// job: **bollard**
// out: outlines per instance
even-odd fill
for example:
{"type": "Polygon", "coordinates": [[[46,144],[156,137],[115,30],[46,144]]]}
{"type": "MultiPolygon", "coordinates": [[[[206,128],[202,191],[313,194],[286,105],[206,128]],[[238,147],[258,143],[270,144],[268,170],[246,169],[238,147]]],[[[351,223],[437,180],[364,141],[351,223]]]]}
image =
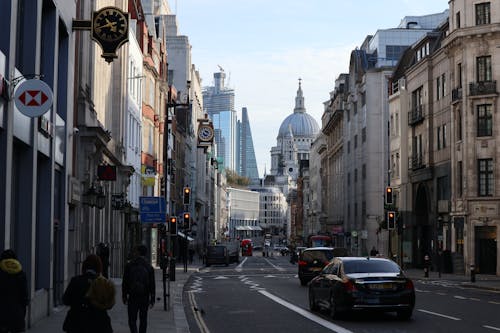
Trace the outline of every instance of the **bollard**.
{"type": "Polygon", "coordinates": [[[475,266],[476,265],[472,264],[470,266],[470,276],[471,282],[476,282],[476,277],[475,266]]]}

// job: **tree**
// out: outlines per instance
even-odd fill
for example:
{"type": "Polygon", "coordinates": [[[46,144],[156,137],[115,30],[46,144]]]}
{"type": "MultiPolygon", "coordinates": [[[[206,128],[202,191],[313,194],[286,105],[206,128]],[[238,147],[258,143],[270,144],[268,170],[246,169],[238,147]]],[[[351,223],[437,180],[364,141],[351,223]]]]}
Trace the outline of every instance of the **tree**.
{"type": "Polygon", "coordinates": [[[249,178],[238,175],[234,170],[226,169],[226,174],[227,184],[234,187],[235,186],[247,186],[251,183],[249,178]]]}

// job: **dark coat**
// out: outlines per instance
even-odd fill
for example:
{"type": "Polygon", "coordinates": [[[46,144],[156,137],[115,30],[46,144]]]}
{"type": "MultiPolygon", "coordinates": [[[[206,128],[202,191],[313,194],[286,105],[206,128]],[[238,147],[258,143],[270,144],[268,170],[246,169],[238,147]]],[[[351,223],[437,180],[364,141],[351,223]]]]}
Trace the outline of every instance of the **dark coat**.
{"type": "Polygon", "coordinates": [[[91,283],[96,277],[95,273],[89,271],[84,274],[72,278],[64,293],[63,298],[64,304],[70,306],[63,325],[63,331],[71,333],[109,333],[113,332],[109,315],[108,315],[106,310],[99,309],[91,305],[86,295],[91,283]]]}
{"type": "Polygon", "coordinates": [[[154,270],[145,257],[139,256],[126,264],[122,281],[122,296],[125,300],[139,303],[143,303],[147,302],[152,305],[155,301],[155,279],[154,270]],[[148,289],[148,295],[147,299],[135,300],[130,298],[131,281],[131,271],[135,265],[142,265],[146,267],[148,271],[149,278],[148,289]]]}
{"type": "Polygon", "coordinates": [[[26,308],[29,303],[26,274],[22,271],[22,265],[15,259],[5,259],[0,262],[0,330],[5,329],[12,332],[21,332],[25,331],[25,320],[26,308]]]}

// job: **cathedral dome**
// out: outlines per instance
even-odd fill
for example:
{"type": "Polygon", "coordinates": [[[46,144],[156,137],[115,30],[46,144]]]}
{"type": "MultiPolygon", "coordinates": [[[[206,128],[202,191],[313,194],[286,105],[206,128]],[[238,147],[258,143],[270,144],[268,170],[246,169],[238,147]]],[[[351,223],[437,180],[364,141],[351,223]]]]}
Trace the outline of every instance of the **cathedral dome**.
{"type": "Polygon", "coordinates": [[[319,131],[319,127],[317,122],[311,115],[307,114],[304,105],[304,99],[300,81],[299,79],[299,86],[295,100],[295,104],[294,113],[286,117],[282,123],[279,129],[278,138],[283,138],[289,136],[291,129],[291,134],[295,137],[307,137],[314,138],[319,131]]]}
{"type": "Polygon", "coordinates": [[[282,123],[280,127],[278,137],[282,138],[288,136],[290,128],[294,137],[315,137],[319,131],[319,127],[315,119],[310,115],[306,113],[295,113],[288,116],[282,123]]]}

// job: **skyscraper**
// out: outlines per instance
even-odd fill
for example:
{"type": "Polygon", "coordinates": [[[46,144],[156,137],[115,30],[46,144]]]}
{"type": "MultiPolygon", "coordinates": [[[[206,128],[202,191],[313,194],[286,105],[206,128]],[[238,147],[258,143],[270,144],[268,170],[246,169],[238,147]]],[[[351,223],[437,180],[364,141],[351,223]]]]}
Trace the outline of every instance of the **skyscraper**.
{"type": "Polygon", "coordinates": [[[212,120],[215,131],[215,139],[217,146],[217,157],[222,158],[224,162],[224,167],[237,172],[236,165],[236,127],[237,115],[234,106],[234,90],[224,86],[225,72],[221,67],[220,72],[214,73],[214,86],[205,87],[203,93],[204,110],[212,120]]]}
{"type": "Polygon", "coordinates": [[[243,106],[242,111],[242,119],[240,122],[238,119],[238,150],[237,148],[238,155],[237,172],[242,176],[249,178],[251,182],[257,184],[259,181],[259,177],[253,142],[247,108],[243,106]]]}

